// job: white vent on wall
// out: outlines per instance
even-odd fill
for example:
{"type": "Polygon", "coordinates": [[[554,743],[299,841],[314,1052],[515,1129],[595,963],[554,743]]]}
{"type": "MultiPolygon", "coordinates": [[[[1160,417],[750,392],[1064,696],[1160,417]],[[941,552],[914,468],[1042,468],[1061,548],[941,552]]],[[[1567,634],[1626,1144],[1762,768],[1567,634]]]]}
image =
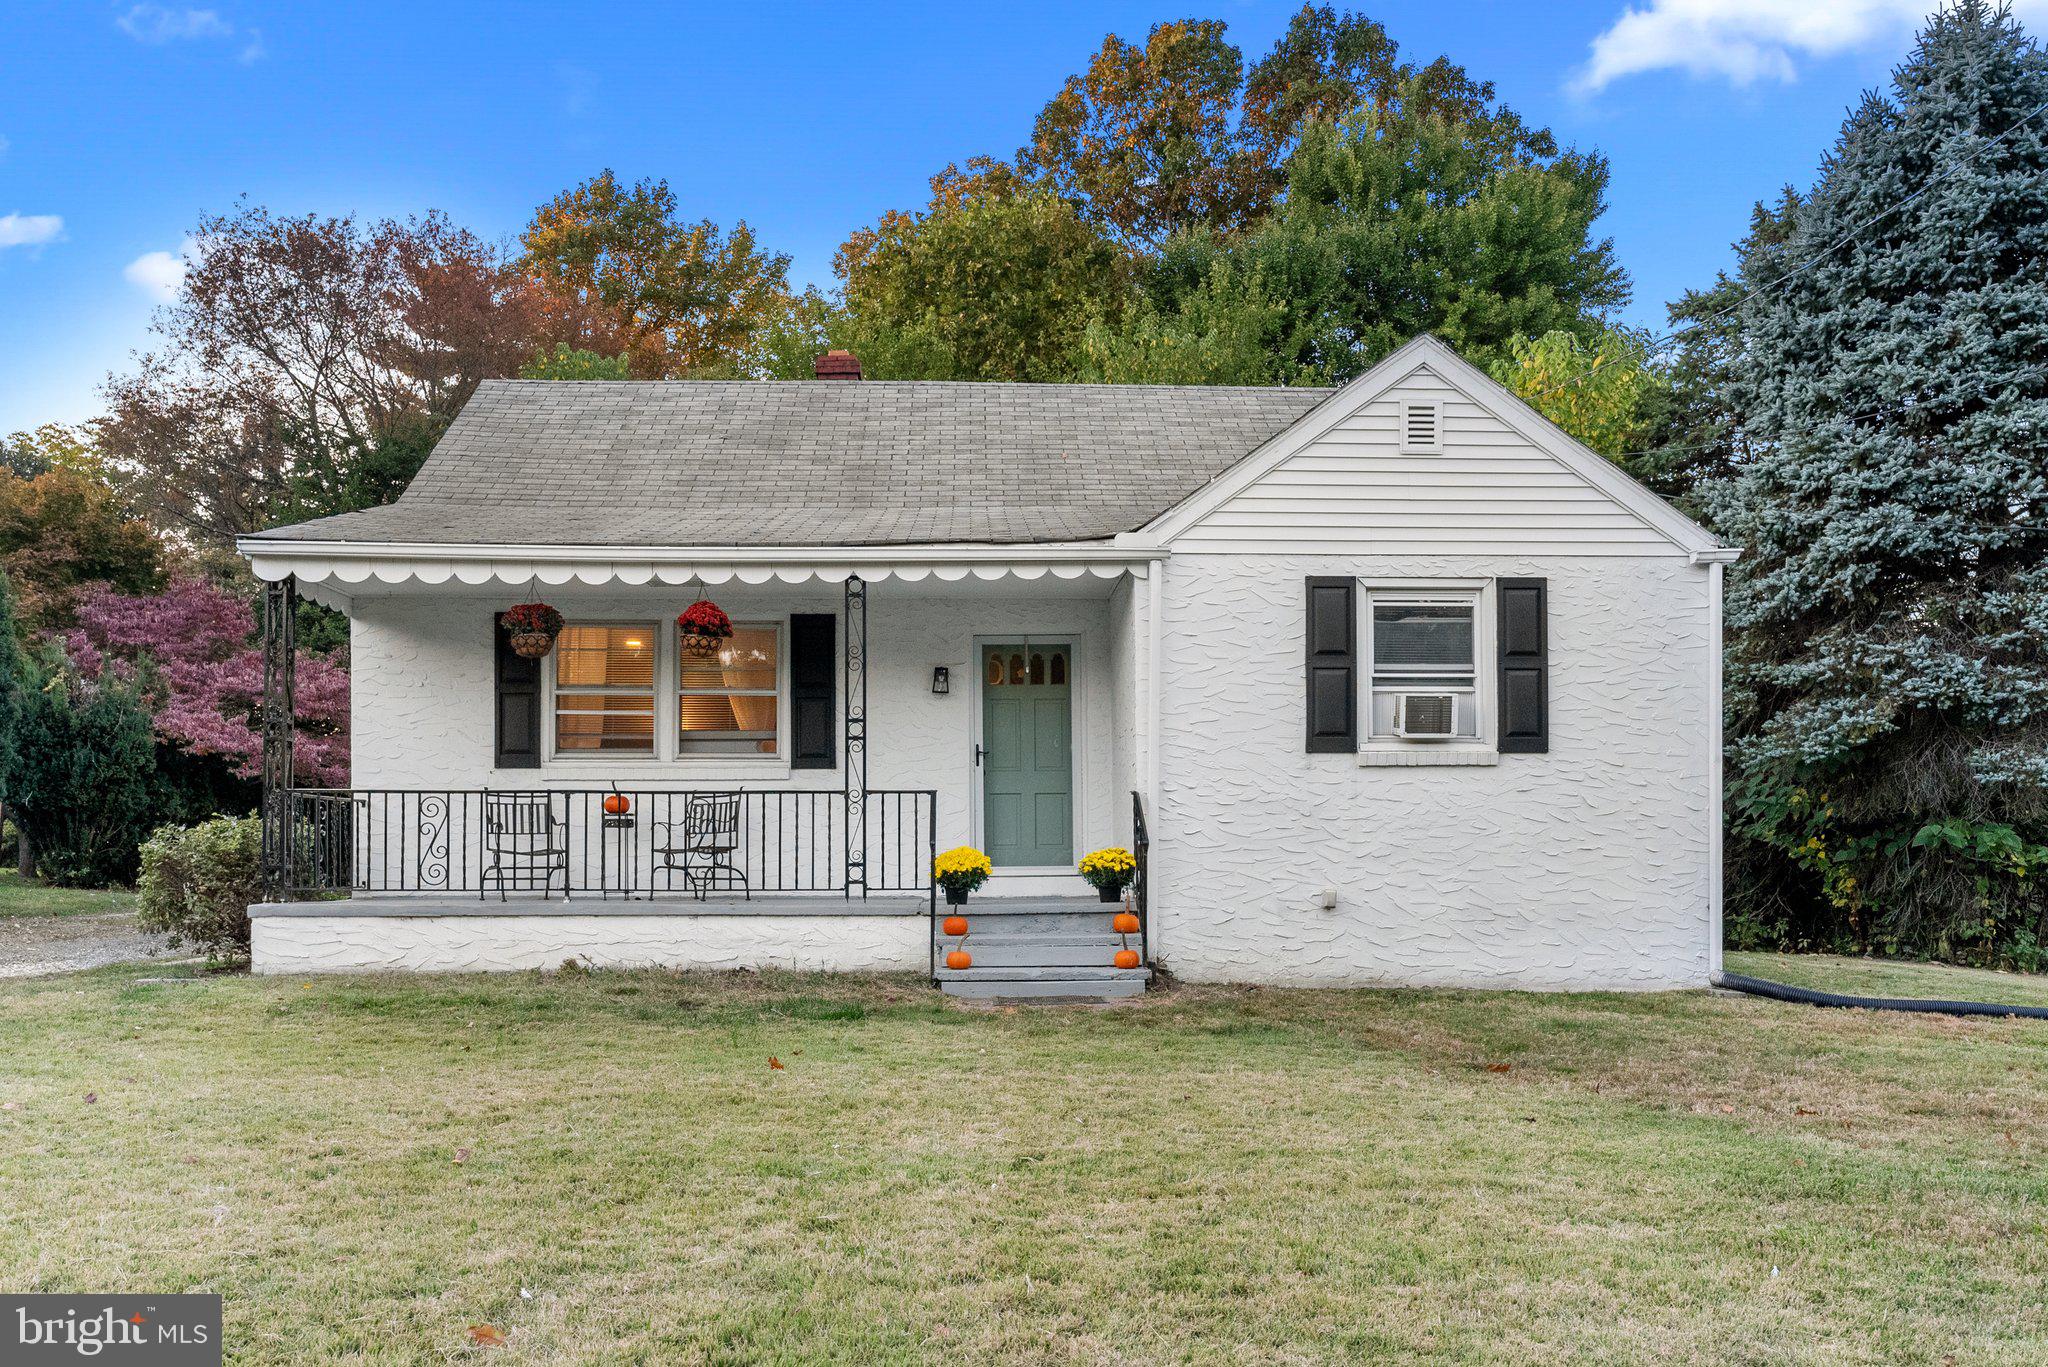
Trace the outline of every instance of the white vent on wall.
{"type": "Polygon", "coordinates": [[[1448,693],[1401,693],[1396,698],[1395,732],[1398,737],[1421,739],[1452,738],[1455,733],[1456,696],[1448,693]]]}
{"type": "Polygon", "coordinates": [[[1416,453],[1435,453],[1441,451],[1441,417],[1439,404],[1408,402],[1401,406],[1401,451],[1416,453]]]}

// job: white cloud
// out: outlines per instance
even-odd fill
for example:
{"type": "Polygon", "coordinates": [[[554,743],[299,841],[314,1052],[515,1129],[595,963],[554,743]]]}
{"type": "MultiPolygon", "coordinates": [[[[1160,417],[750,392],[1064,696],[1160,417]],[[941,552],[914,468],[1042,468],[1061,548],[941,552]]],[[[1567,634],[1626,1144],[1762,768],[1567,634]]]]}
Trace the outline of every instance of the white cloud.
{"type": "Polygon", "coordinates": [[[0,248],[19,246],[37,246],[60,239],[63,231],[63,218],[57,215],[28,215],[10,213],[0,217],[0,248]]]}
{"type": "MultiPolygon", "coordinates": [[[[1790,82],[1796,78],[1800,61],[1902,42],[1922,25],[1934,7],[1934,0],[1649,0],[1643,8],[1627,8],[1619,20],[1592,41],[1590,58],[1571,84],[1576,93],[1590,94],[1625,76],[1676,68],[1697,77],[1723,77],[1742,87],[1763,80],[1790,82]]],[[[2023,0],[2018,10],[2048,11],[2048,0],[2023,0]]]]}
{"type": "Polygon", "coordinates": [[[4,135],[0,135],[0,157],[4,157],[11,147],[11,143],[4,135]]]}
{"type": "Polygon", "coordinates": [[[136,4],[116,20],[117,25],[132,38],[154,46],[180,40],[231,37],[235,31],[234,26],[212,9],[193,9],[173,10],[157,4],[136,4]]]}
{"type": "Polygon", "coordinates": [[[246,38],[236,60],[245,65],[258,61],[267,53],[261,30],[256,28],[247,29],[246,38]]]}
{"type": "Polygon", "coordinates": [[[168,303],[175,299],[186,277],[192,244],[189,238],[178,253],[160,250],[146,253],[132,261],[123,270],[124,278],[142,289],[159,302],[168,303]]]}

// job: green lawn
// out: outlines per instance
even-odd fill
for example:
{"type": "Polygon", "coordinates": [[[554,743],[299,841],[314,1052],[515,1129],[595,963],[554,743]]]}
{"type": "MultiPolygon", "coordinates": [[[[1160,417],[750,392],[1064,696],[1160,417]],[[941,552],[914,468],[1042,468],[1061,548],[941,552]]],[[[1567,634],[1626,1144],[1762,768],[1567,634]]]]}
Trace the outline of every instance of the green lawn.
{"type": "Polygon", "coordinates": [[[1838,956],[1728,952],[1725,965],[1729,971],[1811,989],[1866,996],[1931,999],[1968,1000],[2007,1005],[2048,1006],[2048,976],[2011,973],[1938,964],[1838,956]]]}
{"type": "Polygon", "coordinates": [[[113,912],[132,912],[135,908],[135,895],[130,892],[49,887],[33,880],[24,880],[14,870],[0,872],[0,918],[74,915],[113,912]]]}
{"type": "Polygon", "coordinates": [[[1122,1009],[964,1011],[911,979],[657,974],[143,982],[161,967],[0,984],[0,1285],[10,1290],[213,1290],[225,1293],[232,1358],[251,1361],[1327,1362],[1424,1355],[1459,1361],[2043,1362],[2048,1352],[2048,1023],[1823,1011],[1705,993],[1648,996],[1180,989],[1122,1009]],[[470,1325],[504,1331],[507,1347],[472,1347],[470,1325]]]}

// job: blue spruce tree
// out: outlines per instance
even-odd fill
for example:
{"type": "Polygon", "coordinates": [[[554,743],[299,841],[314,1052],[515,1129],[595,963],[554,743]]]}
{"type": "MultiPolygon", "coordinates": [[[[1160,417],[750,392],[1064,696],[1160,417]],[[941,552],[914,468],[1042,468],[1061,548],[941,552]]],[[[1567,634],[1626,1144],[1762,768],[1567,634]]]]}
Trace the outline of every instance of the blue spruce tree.
{"type": "Polygon", "coordinates": [[[1743,304],[1725,390],[1747,445],[1742,468],[1706,491],[1712,518],[1748,554],[1730,583],[1731,797],[1737,832],[1755,842],[1738,854],[1731,922],[1763,937],[2038,962],[2048,908],[2048,696],[2048,59],[2001,7],[1968,0],[1934,16],[1887,94],[1870,94],[1851,112],[1789,237],[1760,244],[1742,263],[1743,304]]]}

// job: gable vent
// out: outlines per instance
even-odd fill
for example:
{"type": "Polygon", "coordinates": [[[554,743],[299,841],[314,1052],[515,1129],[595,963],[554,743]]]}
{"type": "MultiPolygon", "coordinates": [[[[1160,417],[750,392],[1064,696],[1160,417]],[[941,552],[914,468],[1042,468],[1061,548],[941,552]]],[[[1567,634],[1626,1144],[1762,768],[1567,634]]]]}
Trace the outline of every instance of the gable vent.
{"type": "Polygon", "coordinates": [[[1401,451],[1406,452],[1437,452],[1441,450],[1441,426],[1439,405],[1432,403],[1411,403],[1403,403],[1401,418],[1401,451]]]}

